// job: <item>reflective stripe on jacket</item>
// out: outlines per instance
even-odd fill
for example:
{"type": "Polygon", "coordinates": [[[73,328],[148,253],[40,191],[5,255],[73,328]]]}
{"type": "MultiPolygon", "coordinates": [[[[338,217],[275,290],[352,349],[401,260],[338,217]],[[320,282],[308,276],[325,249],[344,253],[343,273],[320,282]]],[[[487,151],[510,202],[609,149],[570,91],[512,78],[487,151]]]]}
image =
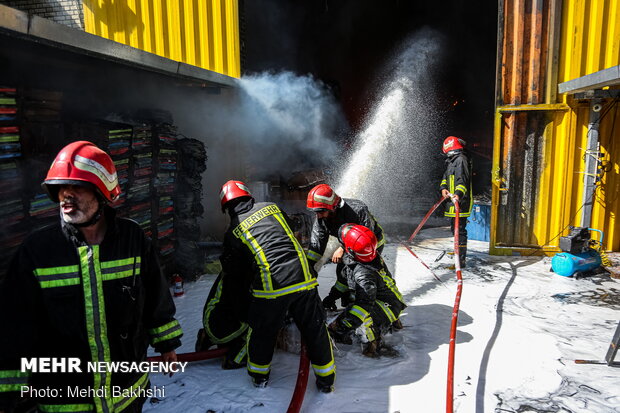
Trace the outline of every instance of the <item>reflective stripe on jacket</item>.
{"type": "Polygon", "coordinates": [[[270,203],[256,203],[247,211],[239,214],[234,217],[225,235],[222,259],[222,264],[225,271],[232,274],[241,274],[251,269],[253,296],[260,298],[274,298],[299,291],[315,288],[318,284],[308,262],[304,251],[288,224],[284,214],[276,204],[270,203]]]}
{"type": "Polygon", "coordinates": [[[10,373],[20,368],[20,358],[45,357],[79,357],[82,372],[51,374],[33,373],[27,380],[39,388],[59,389],[64,397],[37,398],[41,411],[62,411],[67,406],[80,406],[81,411],[92,405],[94,411],[120,411],[133,402],[112,398],[111,388],[129,389],[133,386],[148,386],[148,378],[138,371],[125,373],[87,370],[87,362],[133,361],[138,362],[145,360],[149,343],[159,352],[171,351],[180,345],[181,329],[178,321],[174,319],[175,307],[171,297],[168,284],[160,270],[155,251],[138,224],[126,219],[117,219],[113,210],[106,207],[107,232],[101,245],[86,245],[75,227],[59,223],[34,232],[24,241],[11,262],[7,275],[0,284],[0,323],[12,334],[3,334],[0,340],[0,411],[6,400],[15,396],[15,383],[26,378],[10,373]],[[102,396],[85,396],[67,397],[67,387],[83,389],[106,389],[102,396]],[[13,379],[2,381],[2,377],[13,379]]]}
{"type": "Polygon", "coordinates": [[[395,321],[406,306],[403,298],[390,272],[381,256],[377,256],[371,263],[362,263],[357,261],[349,260],[343,271],[346,277],[349,289],[355,292],[355,303],[345,312],[338,317],[350,328],[358,328],[370,315],[374,305],[378,305],[385,314],[387,319],[391,322],[395,321]]]}
{"type": "MultiPolygon", "coordinates": [[[[446,189],[452,194],[458,195],[460,199],[459,203],[460,209],[460,217],[468,217],[471,213],[473,203],[471,202],[472,196],[472,184],[471,173],[472,167],[471,162],[465,153],[461,151],[455,155],[447,158],[446,163],[447,165],[440,184],[440,190],[446,189]]],[[[453,203],[449,200],[445,202],[445,209],[444,217],[455,217],[455,208],[453,203]]]]}

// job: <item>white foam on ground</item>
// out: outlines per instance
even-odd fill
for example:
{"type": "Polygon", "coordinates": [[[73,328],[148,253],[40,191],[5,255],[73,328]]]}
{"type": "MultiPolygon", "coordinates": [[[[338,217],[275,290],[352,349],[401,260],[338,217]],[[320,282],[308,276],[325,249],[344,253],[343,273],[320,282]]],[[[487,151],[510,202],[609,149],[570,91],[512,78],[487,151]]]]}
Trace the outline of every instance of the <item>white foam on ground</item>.
{"type": "MultiPolygon", "coordinates": [[[[470,267],[463,272],[463,290],[459,316],[454,383],[454,411],[462,413],[501,412],[578,412],[599,413],[620,412],[618,388],[620,369],[603,365],[581,365],[573,363],[575,359],[604,359],[619,318],[618,304],[602,305],[596,294],[620,294],[620,283],[602,276],[577,280],[549,273],[550,259],[537,257],[493,257],[486,254],[488,243],[470,240],[470,267]]],[[[335,394],[318,394],[311,372],[302,412],[445,412],[446,381],[449,332],[456,284],[454,272],[444,268],[451,258],[446,254],[435,271],[441,283],[399,244],[387,244],[384,255],[409,306],[402,317],[405,329],[385,338],[400,353],[400,357],[372,359],[362,356],[360,346],[339,345],[336,353],[337,375],[335,394]]],[[[150,377],[153,383],[166,388],[166,397],[156,404],[146,403],[144,411],[202,413],[210,409],[219,412],[286,412],[295,385],[299,360],[298,355],[275,351],[269,387],[255,390],[244,370],[224,371],[216,360],[191,364],[186,372],[171,378],[159,375],[150,377]]],[[[197,330],[200,326],[202,308],[215,275],[205,275],[198,282],[187,285],[185,296],[177,299],[178,316],[185,333],[181,352],[192,351],[197,330]]],[[[433,261],[442,250],[450,248],[452,243],[447,227],[421,231],[413,250],[429,265],[438,266],[433,261]]],[[[335,279],[335,265],[327,264],[321,271],[319,277],[321,295],[325,296],[335,279]]]]}

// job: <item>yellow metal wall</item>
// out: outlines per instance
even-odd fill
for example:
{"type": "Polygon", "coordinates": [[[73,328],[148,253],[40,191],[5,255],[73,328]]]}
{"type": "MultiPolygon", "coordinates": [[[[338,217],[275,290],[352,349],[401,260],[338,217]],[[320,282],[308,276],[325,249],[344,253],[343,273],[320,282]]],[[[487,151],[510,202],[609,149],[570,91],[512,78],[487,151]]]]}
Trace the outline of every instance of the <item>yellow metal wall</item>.
{"type": "MultiPolygon", "coordinates": [[[[620,0],[504,0],[501,35],[503,40],[498,78],[498,91],[493,174],[493,210],[490,252],[498,254],[509,254],[515,250],[529,255],[537,245],[547,252],[558,251],[559,236],[568,234],[567,225],[581,225],[581,212],[585,163],[583,150],[586,146],[590,111],[588,100],[577,101],[570,95],[556,95],[558,84],[620,64],[620,0]],[[523,154],[518,152],[529,145],[515,146],[515,142],[523,142],[524,137],[534,132],[530,126],[521,126],[534,118],[537,110],[545,111],[547,115],[542,136],[541,161],[536,171],[515,170],[525,176],[533,173],[536,183],[535,194],[531,196],[533,204],[524,203],[525,198],[514,195],[514,188],[505,178],[512,162],[523,154]],[[527,52],[532,50],[533,40],[549,35],[544,24],[541,31],[534,30],[535,13],[550,10],[550,32],[554,20],[560,27],[557,53],[554,54],[552,41],[547,45],[542,41],[541,54],[543,61],[539,63],[535,55],[528,57],[527,52]],[[544,64],[546,54],[549,58],[544,81],[548,90],[543,101],[529,98],[523,99],[523,93],[541,85],[531,81],[534,70],[544,64]],[[515,59],[522,59],[522,67],[515,67],[515,59]],[[561,3],[561,16],[557,16],[559,9],[561,3]]],[[[591,227],[605,231],[605,250],[620,251],[620,102],[605,98],[599,130],[599,137],[605,172],[595,194],[591,227]]]]}
{"type": "Polygon", "coordinates": [[[238,0],[83,0],[85,27],[87,32],[171,59],[234,77],[240,77],[240,60],[238,14],[238,0]]]}
{"type": "MultiPolygon", "coordinates": [[[[620,65],[620,0],[563,1],[561,38],[559,60],[558,84],[608,68],[620,65]]],[[[547,169],[559,177],[562,185],[569,194],[570,205],[556,205],[551,216],[550,223],[555,222],[555,228],[561,223],[575,225],[580,225],[583,186],[584,152],[581,148],[586,148],[589,116],[589,105],[587,101],[577,102],[570,95],[565,95],[560,98],[572,108],[569,114],[553,131],[553,143],[559,148],[546,155],[550,161],[547,169]]],[[[604,231],[606,239],[605,246],[607,250],[620,251],[620,245],[620,169],[620,103],[605,98],[601,114],[602,118],[599,127],[599,138],[604,168],[605,172],[595,194],[595,200],[592,213],[592,227],[604,231]]],[[[555,182],[550,182],[552,189],[555,182]]]]}

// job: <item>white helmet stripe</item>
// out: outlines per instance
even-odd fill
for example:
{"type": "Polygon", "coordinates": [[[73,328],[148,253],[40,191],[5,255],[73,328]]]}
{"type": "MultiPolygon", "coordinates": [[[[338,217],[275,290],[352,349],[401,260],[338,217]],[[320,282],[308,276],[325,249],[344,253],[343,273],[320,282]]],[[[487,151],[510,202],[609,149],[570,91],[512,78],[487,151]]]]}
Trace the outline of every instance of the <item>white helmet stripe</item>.
{"type": "Polygon", "coordinates": [[[250,193],[249,189],[244,185],[238,182],[235,182],[235,185],[242,190],[246,191],[246,192],[250,193]]]}
{"type": "Polygon", "coordinates": [[[99,163],[91,159],[86,158],[79,155],[75,155],[74,166],[78,169],[89,172],[95,175],[102,181],[106,188],[110,191],[114,189],[118,184],[117,176],[116,172],[110,174],[105,167],[99,163]]]}
{"type": "Polygon", "coordinates": [[[335,191],[331,193],[333,194],[329,197],[323,196],[315,193],[314,196],[315,200],[321,202],[323,202],[329,205],[332,205],[335,199],[336,195],[335,191]]]}

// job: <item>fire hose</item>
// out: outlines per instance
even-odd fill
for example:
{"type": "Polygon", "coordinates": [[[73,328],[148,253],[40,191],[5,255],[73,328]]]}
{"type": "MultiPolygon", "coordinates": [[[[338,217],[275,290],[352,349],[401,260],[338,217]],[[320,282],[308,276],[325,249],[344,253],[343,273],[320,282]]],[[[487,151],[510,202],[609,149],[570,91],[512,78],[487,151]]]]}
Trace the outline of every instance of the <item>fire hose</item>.
{"type": "Polygon", "coordinates": [[[446,411],[448,413],[452,413],[453,411],[454,370],[456,335],[459,308],[462,291],[462,276],[460,262],[459,239],[459,222],[460,208],[458,200],[454,200],[455,212],[454,235],[454,255],[457,280],[457,290],[452,314],[452,318],[450,334],[449,351],[448,363],[447,382],[446,411]]]}
{"type": "Polygon", "coordinates": [[[298,413],[300,410],[304,399],[309,373],[309,361],[305,344],[302,341],[301,348],[300,360],[297,379],[294,392],[287,410],[287,413],[298,413]]]}
{"type": "MultiPolygon", "coordinates": [[[[409,238],[407,242],[411,243],[425,224],[431,215],[447,198],[442,197],[434,204],[421,221],[417,227],[409,238]]],[[[420,258],[418,256],[411,248],[407,243],[401,243],[415,258],[419,260],[421,264],[425,266],[437,280],[441,282],[441,281],[437,276],[425,262],[420,258]]]]}
{"type": "MultiPolygon", "coordinates": [[[[453,413],[453,408],[454,370],[456,335],[459,308],[462,291],[462,276],[460,264],[459,239],[459,229],[460,209],[459,202],[450,195],[455,206],[454,241],[454,253],[455,267],[457,279],[457,290],[452,315],[449,346],[447,380],[446,409],[446,413],[453,413]]],[[[443,197],[433,205],[407,241],[412,242],[415,237],[424,225],[430,216],[448,197],[443,197]]],[[[425,266],[430,272],[430,267],[419,258],[411,248],[407,244],[403,243],[407,250],[425,266]]],[[[431,271],[434,277],[441,282],[437,276],[431,271]]]]}

